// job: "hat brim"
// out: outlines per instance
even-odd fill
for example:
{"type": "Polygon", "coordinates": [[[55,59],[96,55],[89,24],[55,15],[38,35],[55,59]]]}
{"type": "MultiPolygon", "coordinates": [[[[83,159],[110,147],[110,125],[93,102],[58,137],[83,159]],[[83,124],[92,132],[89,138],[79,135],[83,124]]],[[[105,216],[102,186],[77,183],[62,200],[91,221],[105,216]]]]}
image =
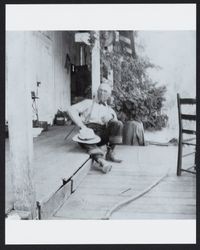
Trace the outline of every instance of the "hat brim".
{"type": "Polygon", "coordinates": [[[73,141],[86,144],[95,144],[101,141],[101,138],[99,136],[95,135],[95,137],[91,139],[86,140],[82,140],[79,138],[79,134],[76,134],[72,139],[73,141]]]}

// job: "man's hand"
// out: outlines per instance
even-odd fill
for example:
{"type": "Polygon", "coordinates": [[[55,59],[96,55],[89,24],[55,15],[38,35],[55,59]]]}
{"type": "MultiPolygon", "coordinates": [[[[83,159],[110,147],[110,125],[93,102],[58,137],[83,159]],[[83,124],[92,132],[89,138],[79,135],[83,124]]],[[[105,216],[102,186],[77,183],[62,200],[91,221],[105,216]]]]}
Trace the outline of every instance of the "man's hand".
{"type": "Polygon", "coordinates": [[[78,111],[71,106],[72,107],[68,107],[67,112],[72,121],[81,129],[86,127],[82,121],[79,115],[78,111]]]}
{"type": "Polygon", "coordinates": [[[79,133],[79,137],[81,137],[81,139],[87,139],[87,140],[95,138],[95,134],[93,130],[93,129],[85,127],[86,128],[80,129],[79,133]]]}

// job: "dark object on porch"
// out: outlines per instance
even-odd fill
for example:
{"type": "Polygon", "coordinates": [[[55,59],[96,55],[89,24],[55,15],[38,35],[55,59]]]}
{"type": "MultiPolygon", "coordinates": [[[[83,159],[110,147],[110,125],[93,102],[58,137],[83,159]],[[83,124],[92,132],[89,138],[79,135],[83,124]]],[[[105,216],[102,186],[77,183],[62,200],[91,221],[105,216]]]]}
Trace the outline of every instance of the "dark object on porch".
{"type": "Polygon", "coordinates": [[[143,146],[145,145],[144,134],[144,130],[142,122],[136,121],[128,121],[124,123],[123,132],[123,144],[128,145],[139,145],[143,146]]]}
{"type": "Polygon", "coordinates": [[[65,120],[66,114],[64,113],[67,113],[60,110],[58,110],[55,116],[54,120],[54,124],[57,125],[61,125],[61,126],[65,125],[65,120]]]}
{"type": "Polygon", "coordinates": [[[43,121],[33,120],[33,128],[39,127],[44,129],[43,130],[43,131],[47,131],[48,129],[48,125],[47,121],[43,121]]]}
{"type": "Polygon", "coordinates": [[[61,126],[65,125],[65,118],[63,117],[56,117],[55,120],[55,124],[58,125],[63,125],[61,126]]]}
{"type": "Polygon", "coordinates": [[[178,92],[177,97],[178,114],[179,124],[179,139],[178,150],[177,169],[177,175],[180,176],[182,171],[183,171],[195,174],[196,172],[196,130],[197,129],[193,130],[187,128],[183,128],[183,120],[190,121],[196,121],[196,114],[188,114],[182,113],[182,105],[196,105],[196,99],[192,98],[181,98],[178,92]],[[192,154],[195,154],[195,160],[194,165],[186,169],[182,168],[182,158],[188,156],[192,154]],[[183,145],[193,146],[194,147],[194,151],[190,153],[186,154],[183,155],[183,145]],[[185,139],[183,138],[183,134],[195,135],[195,137],[187,139],[185,139]],[[190,141],[194,141],[195,139],[195,143],[194,143],[190,141]],[[193,171],[190,169],[194,169],[193,171]]]}
{"type": "Polygon", "coordinates": [[[6,121],[5,124],[5,137],[8,138],[9,136],[8,125],[8,121],[6,121]]]}

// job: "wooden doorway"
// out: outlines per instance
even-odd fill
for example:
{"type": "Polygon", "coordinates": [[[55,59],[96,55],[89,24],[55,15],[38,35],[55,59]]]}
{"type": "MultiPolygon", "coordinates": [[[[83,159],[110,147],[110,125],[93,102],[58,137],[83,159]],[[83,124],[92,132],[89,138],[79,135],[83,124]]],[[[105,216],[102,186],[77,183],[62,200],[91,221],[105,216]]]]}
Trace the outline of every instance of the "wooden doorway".
{"type": "Polygon", "coordinates": [[[71,104],[77,103],[78,102],[86,98],[91,98],[91,72],[88,67],[87,65],[83,65],[79,66],[72,65],[71,70],[71,104]]]}

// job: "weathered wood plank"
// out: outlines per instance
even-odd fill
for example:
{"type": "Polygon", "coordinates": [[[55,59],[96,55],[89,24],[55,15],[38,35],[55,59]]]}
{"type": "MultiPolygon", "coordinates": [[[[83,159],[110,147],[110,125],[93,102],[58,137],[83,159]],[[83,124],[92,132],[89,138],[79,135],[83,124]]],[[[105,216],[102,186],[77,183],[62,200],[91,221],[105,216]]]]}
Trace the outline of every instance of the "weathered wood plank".
{"type": "MultiPolygon", "coordinates": [[[[45,197],[59,188],[61,184],[61,180],[64,178],[69,179],[80,167],[85,161],[89,159],[89,155],[82,151],[79,146],[74,143],[69,145],[67,144],[61,147],[56,147],[56,145],[52,146],[50,142],[47,148],[51,148],[48,152],[34,160],[35,168],[35,177],[37,185],[36,186],[36,196],[37,200],[41,200],[45,198],[45,197]]],[[[64,141],[64,138],[61,140],[64,141]]],[[[58,133],[59,135],[59,130],[58,133]]]]}
{"type": "MultiPolygon", "coordinates": [[[[98,195],[103,195],[110,196],[115,195],[126,196],[130,196],[130,193],[138,194],[137,193],[142,190],[137,188],[133,189],[129,189],[129,187],[123,188],[125,187],[119,187],[109,188],[95,187],[96,188],[92,187],[94,186],[88,187],[81,186],[79,192],[83,196],[88,193],[98,195]],[[123,192],[127,190],[130,190],[126,192],[123,192]]],[[[170,198],[171,197],[176,199],[177,198],[181,197],[185,199],[192,198],[196,199],[196,196],[194,192],[193,191],[189,192],[180,192],[162,191],[162,192],[159,190],[152,190],[152,191],[146,194],[146,196],[155,197],[161,198],[164,197],[170,198]]]]}
{"type": "Polygon", "coordinates": [[[56,219],[56,220],[60,218],[63,219],[68,219],[66,220],[74,219],[89,220],[98,219],[96,220],[104,218],[106,211],[107,210],[96,210],[98,209],[92,210],[84,210],[80,212],[81,211],[77,209],[72,211],[72,210],[65,212],[67,213],[56,215],[50,219],[56,219]]]}
{"type": "Polygon", "coordinates": [[[58,190],[47,199],[40,202],[38,202],[38,215],[39,219],[47,219],[53,215],[60,207],[63,203],[71,194],[71,181],[69,181],[69,182],[60,187],[58,190]]]}
{"type": "MultiPolygon", "coordinates": [[[[122,164],[113,164],[112,170],[106,175],[92,169],[76,191],[55,215],[57,218],[78,219],[102,219],[111,208],[118,202],[140,193],[166,173],[171,163],[166,165],[166,159],[164,159],[163,164],[144,164],[144,159],[141,158],[144,151],[140,151],[140,157],[137,157],[137,153],[129,148],[126,154],[129,158],[129,161],[125,160],[122,164]],[[131,163],[135,160],[134,164],[131,163]]],[[[196,212],[196,179],[190,176],[184,175],[180,178],[176,176],[176,158],[174,158],[175,163],[172,167],[172,172],[160,183],[149,192],[139,199],[136,200],[120,210],[115,212],[111,218],[121,219],[132,218],[151,219],[155,218],[160,219],[186,218],[188,219],[195,218],[196,212]]],[[[153,151],[157,156],[160,152],[158,147],[150,150],[148,148],[145,154],[144,152],[144,158],[150,156],[152,162],[156,160],[153,156],[153,151]]],[[[118,152],[122,149],[124,155],[125,153],[125,148],[119,147],[118,152]]],[[[168,156],[172,149],[165,151],[168,156]]],[[[139,147],[135,151],[140,150],[139,147]]],[[[176,151],[176,147],[172,150],[176,151]]]]}
{"type": "MultiPolygon", "coordinates": [[[[117,187],[111,188],[107,189],[109,188],[97,187],[99,188],[88,187],[86,188],[82,186],[80,186],[80,190],[78,190],[80,194],[84,195],[90,193],[88,194],[95,195],[102,195],[106,196],[121,195],[123,191],[127,190],[128,189],[127,187],[123,188],[125,187],[117,187]]],[[[135,190],[135,194],[136,193],[139,191],[135,190]]]]}
{"type": "Polygon", "coordinates": [[[142,196],[144,197],[140,198],[130,204],[134,205],[134,203],[135,203],[146,206],[147,205],[157,205],[159,206],[160,204],[165,206],[177,205],[196,205],[196,199],[194,198],[188,198],[188,199],[177,197],[160,197],[142,196]]]}
{"type": "MultiPolygon", "coordinates": [[[[155,213],[148,213],[148,211],[141,212],[140,210],[135,210],[125,211],[119,210],[112,214],[113,215],[109,218],[112,219],[194,219],[196,218],[196,214],[195,212],[191,213],[187,212],[187,213],[177,211],[168,211],[167,213],[162,211],[158,212],[157,210],[155,213]]],[[[57,216],[57,213],[53,219],[57,219],[60,217],[63,219],[105,219],[105,216],[108,210],[105,208],[103,209],[82,209],[81,212],[82,210],[81,214],[79,209],[77,209],[69,210],[64,213],[59,213],[57,216]]]]}
{"type": "MultiPolygon", "coordinates": [[[[137,191],[141,191],[147,188],[151,185],[153,184],[153,180],[152,182],[138,183],[133,183],[135,184],[129,183],[125,183],[117,185],[116,183],[104,183],[98,186],[94,184],[88,185],[90,184],[85,185],[82,189],[94,189],[98,190],[100,189],[105,190],[108,194],[110,189],[114,191],[116,188],[116,192],[117,194],[120,190],[122,192],[127,190],[128,189],[134,190],[137,191]]],[[[160,185],[159,190],[160,193],[169,191],[177,193],[189,192],[191,193],[196,192],[196,187],[192,185],[187,187],[188,186],[168,186],[167,184],[163,186],[161,186],[160,185]]],[[[154,189],[158,188],[159,187],[156,187],[154,189]]]]}
{"type": "Polygon", "coordinates": [[[73,175],[71,179],[72,183],[72,192],[74,192],[81,183],[89,171],[91,167],[92,161],[91,159],[88,159],[80,169],[73,175]]]}
{"type": "MultiPolygon", "coordinates": [[[[70,209],[77,208],[77,206],[79,206],[83,209],[97,209],[108,208],[120,201],[126,200],[125,199],[125,197],[118,195],[114,195],[106,196],[102,194],[102,195],[91,194],[87,195],[87,194],[83,196],[81,193],[77,193],[79,194],[75,196],[71,199],[66,202],[62,209],[63,210],[68,207],[70,209]]],[[[147,205],[154,206],[165,206],[163,207],[170,206],[174,206],[172,207],[179,206],[190,206],[188,205],[195,206],[197,201],[193,198],[183,199],[185,198],[175,198],[163,197],[165,198],[157,197],[146,197],[144,196],[130,203],[130,206],[135,206],[142,205],[146,208],[147,205]]],[[[128,196],[130,197],[134,195],[138,195],[135,193],[128,196]]]]}
{"type": "Polygon", "coordinates": [[[138,205],[136,201],[134,202],[129,204],[120,209],[121,211],[126,212],[132,212],[132,213],[140,211],[138,212],[143,213],[164,213],[164,214],[168,213],[172,213],[177,214],[175,213],[190,214],[195,214],[196,212],[196,206],[194,205],[185,205],[181,204],[181,205],[168,204],[168,206],[165,204],[159,204],[159,206],[155,204],[148,204],[148,206],[143,205],[139,204],[138,205]]]}
{"type": "Polygon", "coordinates": [[[192,192],[178,192],[166,191],[162,191],[162,192],[159,190],[153,190],[153,191],[148,193],[148,194],[145,195],[147,196],[154,197],[158,197],[162,198],[163,197],[167,197],[171,198],[170,197],[174,198],[181,197],[185,199],[191,198],[195,198],[196,200],[196,193],[192,192]]]}
{"type": "MultiPolygon", "coordinates": [[[[84,183],[86,184],[84,185],[96,183],[98,182],[98,186],[99,184],[110,183],[116,183],[120,182],[121,183],[138,183],[138,182],[142,183],[154,181],[160,178],[164,174],[159,174],[159,175],[151,173],[152,174],[147,173],[146,175],[140,174],[140,173],[136,175],[132,172],[132,173],[124,169],[125,175],[122,171],[121,174],[115,173],[113,168],[112,170],[109,174],[104,177],[101,173],[93,171],[90,171],[87,178],[84,183]],[[93,174],[90,173],[93,172],[93,174]]],[[[187,185],[196,185],[196,179],[193,175],[185,176],[184,175],[180,178],[170,174],[161,182],[164,183],[168,183],[169,186],[174,185],[178,186],[178,185],[182,186],[187,185]]]]}
{"type": "MultiPolygon", "coordinates": [[[[67,218],[85,219],[89,218],[99,218],[100,214],[102,219],[108,210],[118,201],[117,197],[106,197],[102,195],[101,197],[87,197],[81,199],[83,200],[77,198],[70,202],[69,202],[65,209],[63,206],[62,210],[57,213],[56,216],[61,216],[67,218]],[[96,213],[96,217],[95,216],[96,213]]],[[[167,213],[169,214],[168,218],[174,218],[177,216],[169,216],[172,214],[178,214],[186,215],[195,214],[195,206],[193,200],[193,205],[184,205],[184,199],[179,202],[177,198],[177,203],[170,207],[168,207],[169,203],[166,202],[162,204],[162,202],[160,203],[151,204],[151,202],[138,204],[136,201],[132,203],[130,209],[129,205],[124,207],[124,208],[119,210],[119,213],[123,213],[134,214],[139,212],[140,214],[147,213],[153,215],[158,213],[160,218],[164,218],[162,216],[163,214],[165,219],[167,213]],[[142,210],[141,208],[142,205],[142,210]]],[[[188,218],[192,218],[189,215],[188,218]]],[[[148,217],[151,218],[151,216],[148,217]]]]}
{"type": "MultiPolygon", "coordinates": [[[[139,211],[132,213],[134,212],[123,212],[119,210],[119,211],[113,214],[112,215],[110,219],[116,219],[118,220],[123,219],[121,220],[128,219],[143,219],[141,220],[148,219],[153,219],[151,220],[158,219],[196,219],[196,215],[194,214],[171,213],[140,213],[139,211]]],[[[58,215],[53,216],[55,217],[51,217],[51,219],[57,220],[70,219],[78,219],[76,218],[83,219],[92,219],[99,220],[105,218],[105,213],[106,215],[107,210],[84,210],[81,214],[80,211],[70,211],[66,214],[58,215]]]]}
{"type": "Polygon", "coordinates": [[[56,212],[66,199],[70,197],[71,193],[75,191],[80,184],[81,182],[87,174],[91,166],[92,159],[88,159],[83,165],[82,167],[77,170],[69,180],[67,183],[62,186],[54,193],[51,194],[49,198],[42,201],[43,202],[38,202],[38,207],[39,219],[47,219],[53,215],[56,212]]]}
{"type": "Polygon", "coordinates": [[[129,219],[135,220],[139,219],[142,220],[149,219],[153,220],[160,219],[196,219],[196,215],[195,214],[191,214],[167,213],[151,213],[129,212],[124,212],[118,211],[118,212],[113,214],[110,219],[119,219],[117,220],[124,219],[129,219]]]}

